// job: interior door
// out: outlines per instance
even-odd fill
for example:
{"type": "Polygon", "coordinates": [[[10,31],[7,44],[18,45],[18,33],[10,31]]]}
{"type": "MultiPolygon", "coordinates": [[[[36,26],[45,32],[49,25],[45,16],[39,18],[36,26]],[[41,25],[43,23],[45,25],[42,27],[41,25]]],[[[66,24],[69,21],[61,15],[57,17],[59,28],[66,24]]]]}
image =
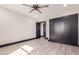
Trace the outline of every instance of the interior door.
{"type": "Polygon", "coordinates": [[[36,24],[36,38],[40,38],[41,37],[40,30],[40,23],[38,21],[36,24]]]}

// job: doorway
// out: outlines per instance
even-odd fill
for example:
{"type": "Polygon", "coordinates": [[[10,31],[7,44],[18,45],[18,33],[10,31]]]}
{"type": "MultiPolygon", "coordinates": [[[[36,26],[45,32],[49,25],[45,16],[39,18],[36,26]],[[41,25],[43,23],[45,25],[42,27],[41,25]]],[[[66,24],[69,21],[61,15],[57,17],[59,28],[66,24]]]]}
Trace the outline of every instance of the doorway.
{"type": "Polygon", "coordinates": [[[41,21],[43,22],[37,22],[36,25],[36,38],[45,37],[46,39],[46,21],[41,21]]]}

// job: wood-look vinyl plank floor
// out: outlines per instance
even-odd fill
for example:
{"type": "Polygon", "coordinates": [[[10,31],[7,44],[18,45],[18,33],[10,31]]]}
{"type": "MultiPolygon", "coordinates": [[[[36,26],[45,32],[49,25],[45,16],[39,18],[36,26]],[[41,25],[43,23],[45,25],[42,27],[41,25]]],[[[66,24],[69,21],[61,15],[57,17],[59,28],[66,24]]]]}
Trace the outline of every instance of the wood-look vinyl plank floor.
{"type": "Polygon", "coordinates": [[[39,38],[41,39],[36,39],[24,42],[12,45],[0,48],[0,55],[79,55],[79,47],[75,46],[74,46],[63,44],[52,42],[49,41],[44,38],[39,38]]]}

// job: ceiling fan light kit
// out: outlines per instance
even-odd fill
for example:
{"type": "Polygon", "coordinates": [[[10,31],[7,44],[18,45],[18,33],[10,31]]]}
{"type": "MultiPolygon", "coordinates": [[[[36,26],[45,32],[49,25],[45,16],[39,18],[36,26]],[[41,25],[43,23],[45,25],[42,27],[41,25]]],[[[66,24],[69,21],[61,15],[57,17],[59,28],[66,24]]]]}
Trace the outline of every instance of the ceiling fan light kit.
{"type": "Polygon", "coordinates": [[[34,4],[31,6],[32,5],[22,4],[24,6],[32,8],[32,9],[29,13],[33,12],[35,10],[39,12],[39,13],[43,13],[38,9],[42,8],[44,8],[48,7],[48,5],[40,6],[38,4],[34,4]]]}

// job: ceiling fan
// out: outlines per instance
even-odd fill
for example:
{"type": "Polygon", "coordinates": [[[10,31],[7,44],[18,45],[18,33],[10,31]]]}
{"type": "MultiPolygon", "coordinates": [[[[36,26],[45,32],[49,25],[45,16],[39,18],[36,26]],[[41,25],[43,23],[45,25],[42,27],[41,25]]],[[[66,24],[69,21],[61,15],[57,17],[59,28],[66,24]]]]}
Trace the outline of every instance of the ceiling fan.
{"type": "Polygon", "coordinates": [[[39,13],[43,13],[38,9],[42,8],[44,8],[48,7],[48,5],[40,6],[38,4],[34,4],[31,6],[32,5],[23,4],[22,5],[27,7],[31,7],[32,9],[30,12],[30,13],[34,11],[35,10],[39,12],[39,13]]]}

